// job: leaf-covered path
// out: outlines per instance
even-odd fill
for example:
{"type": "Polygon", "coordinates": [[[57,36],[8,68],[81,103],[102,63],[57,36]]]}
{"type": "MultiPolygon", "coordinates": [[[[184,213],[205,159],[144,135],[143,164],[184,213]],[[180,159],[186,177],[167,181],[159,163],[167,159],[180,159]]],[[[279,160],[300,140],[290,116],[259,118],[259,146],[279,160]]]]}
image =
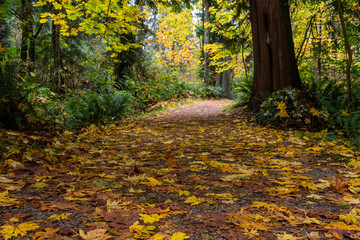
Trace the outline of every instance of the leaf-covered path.
{"type": "Polygon", "coordinates": [[[91,127],[78,134],[66,132],[50,141],[48,137],[23,134],[1,130],[1,137],[6,140],[5,159],[1,166],[0,185],[0,232],[6,240],[18,235],[25,239],[187,239],[286,239],[360,239],[360,211],[356,208],[360,203],[358,192],[360,188],[360,171],[348,166],[360,167],[360,156],[339,140],[329,142],[324,140],[321,133],[313,134],[312,139],[298,136],[294,133],[275,130],[255,125],[242,114],[222,114],[219,109],[231,103],[228,101],[206,101],[175,108],[159,115],[104,128],[91,127]]]}

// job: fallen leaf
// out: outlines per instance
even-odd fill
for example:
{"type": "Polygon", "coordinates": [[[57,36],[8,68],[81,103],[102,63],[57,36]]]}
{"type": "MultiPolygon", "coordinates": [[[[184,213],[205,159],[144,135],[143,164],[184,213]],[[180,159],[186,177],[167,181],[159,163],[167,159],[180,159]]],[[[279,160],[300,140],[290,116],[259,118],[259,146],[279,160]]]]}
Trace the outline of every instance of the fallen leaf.
{"type": "Polygon", "coordinates": [[[173,234],[169,240],[182,240],[190,238],[190,237],[185,234],[186,233],[179,232],[177,232],[173,234]]]}
{"type": "Polygon", "coordinates": [[[16,237],[20,235],[23,236],[24,236],[28,233],[27,232],[38,229],[40,227],[35,223],[31,222],[27,222],[25,223],[21,223],[17,225],[9,225],[1,226],[0,234],[4,237],[5,240],[11,239],[12,237],[16,237]]]}
{"type": "Polygon", "coordinates": [[[97,229],[89,231],[85,234],[80,228],[79,232],[79,236],[80,235],[82,239],[87,240],[104,240],[108,239],[113,237],[107,234],[106,233],[107,230],[105,229],[97,229]]]}
{"type": "Polygon", "coordinates": [[[20,202],[17,200],[13,198],[9,198],[7,195],[8,195],[8,191],[3,191],[5,192],[0,193],[0,206],[5,207],[13,206],[14,205],[18,205],[20,202]]]}
{"type": "Polygon", "coordinates": [[[189,203],[191,206],[198,205],[206,201],[204,198],[196,198],[195,196],[191,196],[187,198],[184,202],[185,203],[189,203]]]}
{"type": "Polygon", "coordinates": [[[342,184],[343,179],[342,178],[340,175],[338,175],[335,183],[335,187],[334,185],[330,185],[330,189],[335,192],[340,193],[344,193],[347,189],[348,191],[349,186],[345,184],[342,184]]]}

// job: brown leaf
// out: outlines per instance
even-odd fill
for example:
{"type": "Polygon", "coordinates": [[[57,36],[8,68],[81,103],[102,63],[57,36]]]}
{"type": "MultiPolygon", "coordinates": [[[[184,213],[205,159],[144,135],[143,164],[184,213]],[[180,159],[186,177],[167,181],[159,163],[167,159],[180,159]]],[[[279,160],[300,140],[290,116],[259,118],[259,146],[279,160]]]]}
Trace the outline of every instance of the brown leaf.
{"type": "Polygon", "coordinates": [[[65,226],[60,228],[60,233],[63,235],[72,235],[76,233],[75,230],[68,226],[65,226]]]}
{"type": "Polygon", "coordinates": [[[347,189],[348,191],[349,186],[345,184],[342,184],[343,179],[342,179],[341,175],[338,175],[335,183],[335,187],[334,185],[330,185],[330,189],[335,192],[340,193],[344,193],[347,189]]]}
{"type": "Polygon", "coordinates": [[[26,177],[32,175],[37,175],[45,172],[45,169],[44,169],[40,167],[29,167],[19,166],[15,168],[14,168],[12,172],[13,172],[13,175],[9,177],[12,177],[21,178],[26,177]]]}
{"type": "Polygon", "coordinates": [[[137,166],[138,165],[134,165],[133,169],[133,173],[136,174],[138,174],[142,172],[137,166]]]}
{"type": "Polygon", "coordinates": [[[340,240],[344,239],[344,236],[343,235],[347,233],[347,231],[342,229],[336,228],[334,229],[329,230],[329,234],[330,232],[336,239],[340,239],[340,240]]]}
{"type": "Polygon", "coordinates": [[[129,228],[137,219],[138,216],[136,211],[131,212],[129,211],[120,211],[116,212],[107,212],[104,216],[105,221],[109,223],[109,226],[113,228],[117,231],[129,228]]]}
{"type": "Polygon", "coordinates": [[[170,154],[167,154],[167,158],[169,159],[167,163],[169,169],[170,168],[176,168],[180,166],[175,162],[174,161],[175,158],[174,157],[169,155],[170,154]]]}

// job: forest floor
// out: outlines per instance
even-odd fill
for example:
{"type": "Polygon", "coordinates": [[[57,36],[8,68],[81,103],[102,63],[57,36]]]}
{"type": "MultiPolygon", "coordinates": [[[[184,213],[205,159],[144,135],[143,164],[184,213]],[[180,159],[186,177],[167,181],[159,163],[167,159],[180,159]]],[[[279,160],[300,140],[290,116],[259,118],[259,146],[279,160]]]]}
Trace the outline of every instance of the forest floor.
{"type": "Polygon", "coordinates": [[[226,100],[207,100],[176,107],[159,114],[100,128],[93,126],[79,132],[66,132],[56,136],[24,133],[0,130],[0,137],[6,159],[0,162],[0,234],[5,239],[115,239],[215,239],[219,240],[254,239],[312,239],[360,239],[360,198],[358,193],[360,189],[360,157],[343,140],[326,141],[322,132],[305,137],[293,132],[272,129],[255,125],[249,116],[241,112],[222,113],[221,109],[233,103],[226,100]],[[353,166],[357,164],[358,169],[349,167],[349,163],[353,166]]]}

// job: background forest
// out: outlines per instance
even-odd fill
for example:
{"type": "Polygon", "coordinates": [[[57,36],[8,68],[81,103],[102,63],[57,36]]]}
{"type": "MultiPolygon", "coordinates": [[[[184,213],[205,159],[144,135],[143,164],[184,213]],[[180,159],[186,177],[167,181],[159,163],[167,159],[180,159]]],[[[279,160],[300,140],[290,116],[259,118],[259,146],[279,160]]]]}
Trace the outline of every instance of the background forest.
{"type": "MultiPolygon", "coordinates": [[[[204,0],[200,2],[104,0],[73,1],[67,0],[49,0],[29,1],[0,0],[0,126],[13,129],[30,128],[46,128],[55,130],[76,129],[95,123],[111,122],[124,116],[162,107],[169,101],[184,98],[215,98],[226,97],[235,100],[238,106],[247,106],[254,98],[254,43],[250,13],[251,1],[204,0]]],[[[306,130],[341,129],[343,134],[357,138],[360,127],[360,92],[359,30],[360,2],[353,0],[316,1],[312,0],[294,0],[289,2],[289,9],[296,62],[302,83],[301,90],[289,87],[282,89],[274,89],[257,98],[260,102],[250,107],[257,112],[256,118],[259,123],[269,123],[275,126],[294,127],[306,130]]]]}

